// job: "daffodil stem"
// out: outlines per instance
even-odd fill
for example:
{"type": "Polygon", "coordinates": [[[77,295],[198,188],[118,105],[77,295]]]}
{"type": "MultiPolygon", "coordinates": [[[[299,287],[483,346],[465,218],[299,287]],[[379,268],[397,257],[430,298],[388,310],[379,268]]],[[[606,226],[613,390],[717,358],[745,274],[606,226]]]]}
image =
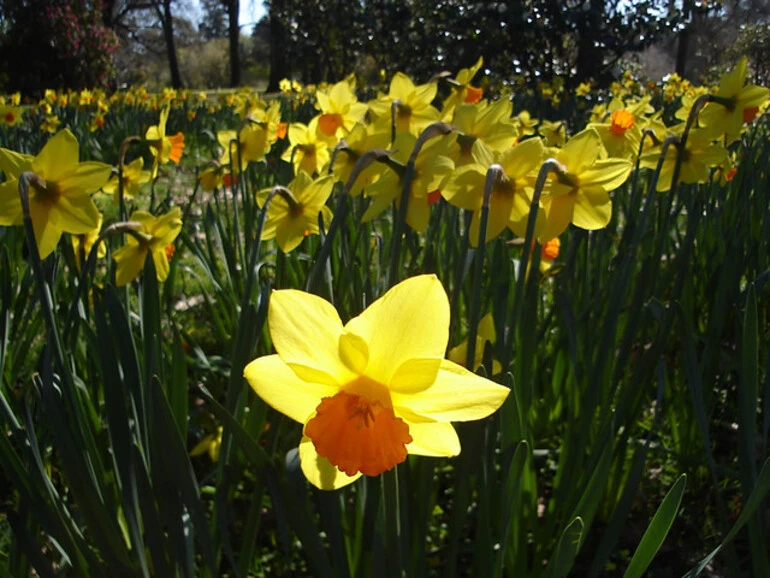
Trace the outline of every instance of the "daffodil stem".
{"type": "Polygon", "coordinates": [[[382,475],[383,493],[382,504],[385,520],[385,534],[384,538],[385,548],[390,563],[389,576],[403,576],[403,553],[401,549],[402,534],[398,471],[401,466],[397,466],[382,475]]]}
{"type": "Polygon", "coordinates": [[[481,307],[482,287],[482,275],[485,251],[486,235],[488,224],[491,194],[497,181],[504,173],[502,167],[497,164],[492,164],[487,170],[483,195],[483,202],[481,211],[478,241],[475,253],[475,267],[469,312],[468,341],[466,356],[466,368],[471,371],[475,371],[475,353],[481,307]]]}
{"type": "Polygon", "coordinates": [[[346,218],[349,206],[349,200],[350,192],[361,172],[374,162],[389,159],[392,152],[382,149],[373,149],[360,156],[353,168],[339,196],[332,220],[323,241],[317,257],[308,275],[305,287],[306,292],[316,293],[319,280],[331,253],[332,245],[337,232],[346,218]]]}
{"type": "MultiPolygon", "coordinates": [[[[105,239],[115,234],[137,234],[136,231],[142,227],[141,223],[133,221],[126,221],[112,224],[104,229],[93,244],[86,259],[82,261],[83,265],[80,274],[79,282],[75,288],[75,292],[66,318],[63,333],[63,340],[66,344],[76,316],[81,296],[85,290],[88,278],[95,266],[99,247],[105,239]]],[[[84,304],[87,309],[87,299],[84,304]]]]}
{"type": "Polygon", "coordinates": [[[127,214],[125,204],[125,198],[123,178],[124,172],[125,159],[128,149],[132,143],[141,142],[144,140],[140,137],[136,136],[131,136],[123,139],[119,152],[118,175],[118,192],[120,217],[121,221],[127,220],[127,214]]]}
{"type": "Polygon", "coordinates": [[[393,225],[393,233],[390,257],[390,264],[386,281],[386,288],[390,288],[398,282],[398,273],[401,244],[407,215],[412,183],[414,176],[416,160],[422,148],[427,141],[438,136],[449,134],[454,129],[449,125],[442,122],[436,122],[425,128],[416,141],[407,163],[402,181],[402,189],[397,213],[393,225]]]}
{"type": "Polygon", "coordinates": [[[228,145],[230,149],[231,174],[237,174],[233,172],[233,146],[235,146],[235,155],[236,159],[235,166],[238,170],[237,179],[233,179],[231,183],[231,189],[233,208],[233,236],[236,252],[236,259],[241,262],[243,266],[246,266],[246,260],[247,256],[240,240],[240,213],[238,207],[238,192],[243,176],[241,169],[241,147],[239,139],[232,139],[228,145]]]}

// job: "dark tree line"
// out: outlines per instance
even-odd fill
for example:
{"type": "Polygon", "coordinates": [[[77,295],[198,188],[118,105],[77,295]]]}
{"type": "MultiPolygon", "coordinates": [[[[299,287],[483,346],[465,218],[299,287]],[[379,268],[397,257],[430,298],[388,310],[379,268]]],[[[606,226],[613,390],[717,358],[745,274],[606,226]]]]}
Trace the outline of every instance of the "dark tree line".
{"type": "Polygon", "coordinates": [[[264,3],[269,11],[272,52],[270,89],[277,89],[277,82],[291,73],[305,82],[343,77],[363,58],[373,58],[378,68],[397,69],[423,79],[439,70],[469,66],[480,56],[484,56],[485,66],[500,75],[522,75],[547,79],[557,74],[576,79],[592,79],[601,85],[612,79],[614,63],[626,52],[644,49],[660,35],[679,23],[681,12],[670,0],[543,0],[505,1],[417,0],[270,0],[264,3]]]}

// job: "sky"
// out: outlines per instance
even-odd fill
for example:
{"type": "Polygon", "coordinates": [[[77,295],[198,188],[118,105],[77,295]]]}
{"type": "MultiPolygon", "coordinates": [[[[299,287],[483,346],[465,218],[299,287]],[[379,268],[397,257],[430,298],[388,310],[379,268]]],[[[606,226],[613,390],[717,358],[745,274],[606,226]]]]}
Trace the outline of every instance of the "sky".
{"type": "Polygon", "coordinates": [[[263,17],[265,13],[265,9],[262,0],[240,0],[239,24],[242,26],[247,25],[251,27],[263,17]]]}

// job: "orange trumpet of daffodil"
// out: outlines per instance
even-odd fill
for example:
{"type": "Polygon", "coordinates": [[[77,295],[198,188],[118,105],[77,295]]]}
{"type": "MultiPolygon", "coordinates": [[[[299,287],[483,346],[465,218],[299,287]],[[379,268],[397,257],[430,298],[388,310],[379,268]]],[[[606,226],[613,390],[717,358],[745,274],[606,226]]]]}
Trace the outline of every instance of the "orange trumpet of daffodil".
{"type": "Polygon", "coordinates": [[[33,182],[29,188],[30,215],[41,260],[53,252],[63,232],[78,235],[87,234],[99,225],[101,215],[90,195],[106,183],[113,167],[102,162],[79,162],[79,147],[76,137],[66,128],[52,137],[36,157],[0,148],[0,168],[5,174],[6,181],[0,184],[0,225],[9,226],[22,225],[23,219],[18,180],[23,172],[32,171],[41,179],[38,183],[33,182]]]}
{"type": "Polygon", "coordinates": [[[274,291],[268,307],[268,324],[276,354],[258,358],[246,366],[244,374],[252,388],[270,406],[304,425],[299,448],[301,467],[308,480],[320,489],[333,490],[351,483],[362,475],[376,476],[405,461],[407,454],[450,457],[460,453],[459,438],[450,422],[483,419],[498,409],[510,391],[444,358],[449,335],[449,301],[437,277],[426,275],[408,279],[392,288],[359,315],[343,325],[335,308],[321,297],[295,290],[274,291]]]}
{"type": "Polygon", "coordinates": [[[170,110],[170,106],[166,106],[161,111],[158,125],[152,126],[148,129],[144,138],[152,143],[150,147],[155,158],[152,171],[152,178],[156,178],[159,165],[167,163],[171,161],[177,164],[180,162],[183,152],[185,146],[183,133],[179,132],[173,136],[166,136],[166,126],[170,110]]]}

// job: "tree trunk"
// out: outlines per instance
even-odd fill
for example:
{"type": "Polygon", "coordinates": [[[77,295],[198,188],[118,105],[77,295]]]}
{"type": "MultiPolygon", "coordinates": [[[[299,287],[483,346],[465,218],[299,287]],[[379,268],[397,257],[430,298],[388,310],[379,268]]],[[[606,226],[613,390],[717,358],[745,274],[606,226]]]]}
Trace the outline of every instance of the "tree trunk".
{"type": "Polygon", "coordinates": [[[280,15],[283,11],[284,5],[284,0],[273,0],[270,4],[269,26],[270,34],[270,73],[267,92],[279,92],[279,83],[281,79],[291,77],[291,70],[288,62],[286,58],[286,31],[281,20],[280,15]]]}
{"type": "Polygon", "coordinates": [[[162,25],[169,63],[169,67],[172,87],[176,89],[182,88],[182,83],[174,37],[173,20],[171,9],[171,0],[163,0],[163,9],[162,14],[158,9],[162,25]]]}
{"type": "Polygon", "coordinates": [[[230,70],[230,86],[234,88],[241,84],[241,74],[239,44],[240,30],[238,21],[239,13],[239,0],[227,0],[227,4],[229,24],[229,28],[228,32],[229,42],[230,70]]]}
{"type": "Polygon", "coordinates": [[[691,18],[692,4],[692,0],[684,0],[682,11],[682,15],[685,22],[683,27],[678,36],[678,41],[675,71],[681,78],[686,78],[686,63],[688,55],[691,22],[687,21],[691,18]]]}

